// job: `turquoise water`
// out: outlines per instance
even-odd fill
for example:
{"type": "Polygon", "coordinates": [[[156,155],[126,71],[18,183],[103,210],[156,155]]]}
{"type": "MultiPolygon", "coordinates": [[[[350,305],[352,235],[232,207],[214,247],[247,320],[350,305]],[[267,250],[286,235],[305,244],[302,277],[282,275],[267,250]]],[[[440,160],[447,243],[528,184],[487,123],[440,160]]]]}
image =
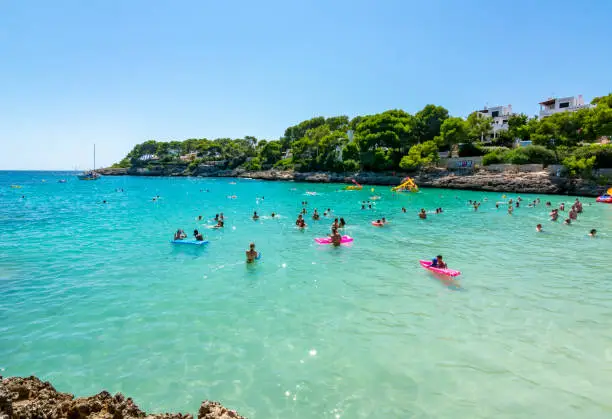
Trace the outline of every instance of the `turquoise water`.
{"type": "Polygon", "coordinates": [[[196,411],[202,399],[218,400],[251,418],[515,417],[600,418],[612,416],[612,357],[612,206],[585,199],[585,212],[571,227],[548,221],[544,201],[571,202],[571,197],[543,196],[539,208],[526,208],[526,202],[510,216],[493,204],[502,194],[428,189],[416,194],[393,195],[388,188],[352,192],[336,191],[340,186],[233,179],[206,179],[105,177],[95,182],[77,181],[71,174],[35,172],[0,172],[0,368],[4,376],[33,374],[53,382],[59,390],[85,395],[105,389],[127,393],[146,411],[196,411]],[[327,234],[332,219],[308,220],[306,232],[292,226],[304,200],[321,212],[328,207],[348,221],[347,233],[355,238],[353,245],[336,248],[314,244],[313,238],[327,234]],[[462,271],[461,281],[447,282],[420,268],[418,260],[442,253],[451,267],[462,271]],[[201,248],[169,244],[172,233],[179,227],[190,233],[195,227],[205,231],[211,243],[201,248]],[[244,264],[244,252],[253,240],[264,257],[254,265],[244,264]],[[227,226],[221,231],[203,228],[218,212],[224,212],[227,226]],[[419,221],[416,210],[443,206],[445,212],[419,221]],[[382,197],[372,210],[360,210],[360,201],[376,194],[382,197]],[[373,228],[369,222],[384,215],[392,222],[385,228],[373,228]],[[279,212],[279,219],[250,220],[253,209],[263,216],[279,212]],[[486,199],[477,213],[465,201],[486,199]],[[546,234],[536,234],[533,226],[543,222],[546,234]],[[600,236],[591,240],[586,233],[596,227],[600,236]]]}

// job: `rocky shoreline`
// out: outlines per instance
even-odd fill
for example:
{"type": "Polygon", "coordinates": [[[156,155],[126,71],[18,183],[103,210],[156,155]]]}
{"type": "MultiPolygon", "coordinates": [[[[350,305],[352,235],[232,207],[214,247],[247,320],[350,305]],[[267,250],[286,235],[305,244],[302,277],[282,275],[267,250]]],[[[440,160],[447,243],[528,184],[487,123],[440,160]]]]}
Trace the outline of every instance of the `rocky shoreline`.
{"type": "MultiPolygon", "coordinates": [[[[72,394],[58,392],[49,382],[44,382],[34,376],[28,377],[12,377],[3,379],[0,375],[0,419],[92,419],[134,419],[138,418],[155,419],[193,419],[193,415],[180,413],[168,413],[148,414],[139,409],[132,399],[119,393],[113,396],[106,391],[90,397],[75,398],[72,394]]],[[[217,402],[203,401],[199,409],[196,419],[245,419],[234,411],[227,409],[217,402]]]]}
{"type": "MultiPolygon", "coordinates": [[[[570,178],[553,174],[548,171],[526,172],[496,172],[482,169],[469,172],[459,172],[436,168],[412,175],[416,183],[421,187],[497,192],[572,195],[591,197],[600,196],[607,188],[588,180],[570,178]]],[[[356,173],[338,173],[316,172],[308,173],[272,170],[250,172],[238,169],[234,170],[198,170],[192,174],[188,172],[186,166],[174,165],[176,166],[161,166],[151,169],[134,168],[124,169],[100,169],[100,174],[108,176],[132,176],[181,177],[186,176],[209,177],[238,177],[274,181],[289,181],[323,183],[344,183],[351,184],[351,178],[364,185],[377,185],[394,186],[399,184],[407,174],[362,172],[356,173]]]]}

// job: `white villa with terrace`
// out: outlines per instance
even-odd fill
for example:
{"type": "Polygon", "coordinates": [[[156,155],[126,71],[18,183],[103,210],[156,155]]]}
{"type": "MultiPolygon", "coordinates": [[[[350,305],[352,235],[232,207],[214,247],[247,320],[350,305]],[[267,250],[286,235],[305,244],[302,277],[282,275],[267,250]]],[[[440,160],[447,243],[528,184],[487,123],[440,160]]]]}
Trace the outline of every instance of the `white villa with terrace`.
{"type": "Polygon", "coordinates": [[[491,127],[492,131],[491,135],[493,139],[496,137],[499,131],[508,131],[508,120],[510,116],[514,114],[512,110],[512,105],[508,104],[510,105],[504,106],[485,107],[484,109],[477,111],[480,116],[491,118],[491,127]]]}
{"type": "Polygon", "coordinates": [[[539,118],[541,119],[556,113],[563,112],[573,112],[585,108],[590,108],[590,104],[585,104],[582,94],[577,96],[574,96],[558,98],[551,98],[539,103],[540,107],[539,118]]]}

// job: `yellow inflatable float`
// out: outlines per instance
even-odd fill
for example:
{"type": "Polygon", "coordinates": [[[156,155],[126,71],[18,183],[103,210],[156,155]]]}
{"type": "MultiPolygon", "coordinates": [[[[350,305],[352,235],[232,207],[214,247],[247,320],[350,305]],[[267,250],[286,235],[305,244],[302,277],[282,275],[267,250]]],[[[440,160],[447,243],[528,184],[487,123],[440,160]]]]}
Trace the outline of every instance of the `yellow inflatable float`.
{"type": "Polygon", "coordinates": [[[404,181],[399,185],[395,187],[394,186],[391,190],[395,192],[407,192],[405,191],[414,192],[418,192],[418,187],[410,177],[408,177],[402,180],[404,181]]]}
{"type": "Polygon", "coordinates": [[[353,179],[350,180],[354,183],[354,185],[350,185],[345,187],[344,189],[347,190],[362,190],[362,186],[353,179]]]}

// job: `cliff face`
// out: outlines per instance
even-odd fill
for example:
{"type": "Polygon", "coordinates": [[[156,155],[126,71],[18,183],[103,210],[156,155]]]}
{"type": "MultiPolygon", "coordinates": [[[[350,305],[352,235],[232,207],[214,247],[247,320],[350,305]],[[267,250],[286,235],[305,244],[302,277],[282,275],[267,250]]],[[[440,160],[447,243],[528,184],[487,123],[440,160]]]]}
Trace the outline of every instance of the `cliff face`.
{"type": "MultiPolygon", "coordinates": [[[[494,172],[485,170],[463,173],[454,172],[443,169],[433,169],[413,176],[416,184],[423,187],[476,190],[499,192],[548,194],[566,194],[595,197],[601,195],[605,191],[606,187],[598,185],[591,181],[580,179],[572,179],[556,176],[546,171],[536,172],[494,172]]],[[[351,178],[364,185],[384,185],[393,186],[398,185],[406,174],[374,173],[370,172],[350,173],[330,173],[322,172],[304,173],[289,171],[278,171],[274,170],[251,172],[239,170],[224,170],[198,171],[196,176],[225,177],[246,177],[265,180],[293,180],[303,182],[326,183],[332,182],[351,184],[351,178]]],[[[109,175],[120,175],[177,176],[187,176],[187,172],[179,168],[158,171],[138,172],[131,170],[118,172],[119,169],[108,169],[99,173],[109,175]]]]}
{"type": "MultiPolygon", "coordinates": [[[[43,382],[35,377],[22,378],[15,377],[0,379],[0,419],[112,419],[194,419],[192,414],[173,413],[148,414],[139,409],[132,399],[119,393],[113,396],[105,391],[93,396],[81,398],[76,398],[71,394],[58,392],[49,382],[43,382]]],[[[197,417],[199,419],[244,419],[235,412],[227,409],[216,402],[205,401],[201,404],[197,417]]]]}

